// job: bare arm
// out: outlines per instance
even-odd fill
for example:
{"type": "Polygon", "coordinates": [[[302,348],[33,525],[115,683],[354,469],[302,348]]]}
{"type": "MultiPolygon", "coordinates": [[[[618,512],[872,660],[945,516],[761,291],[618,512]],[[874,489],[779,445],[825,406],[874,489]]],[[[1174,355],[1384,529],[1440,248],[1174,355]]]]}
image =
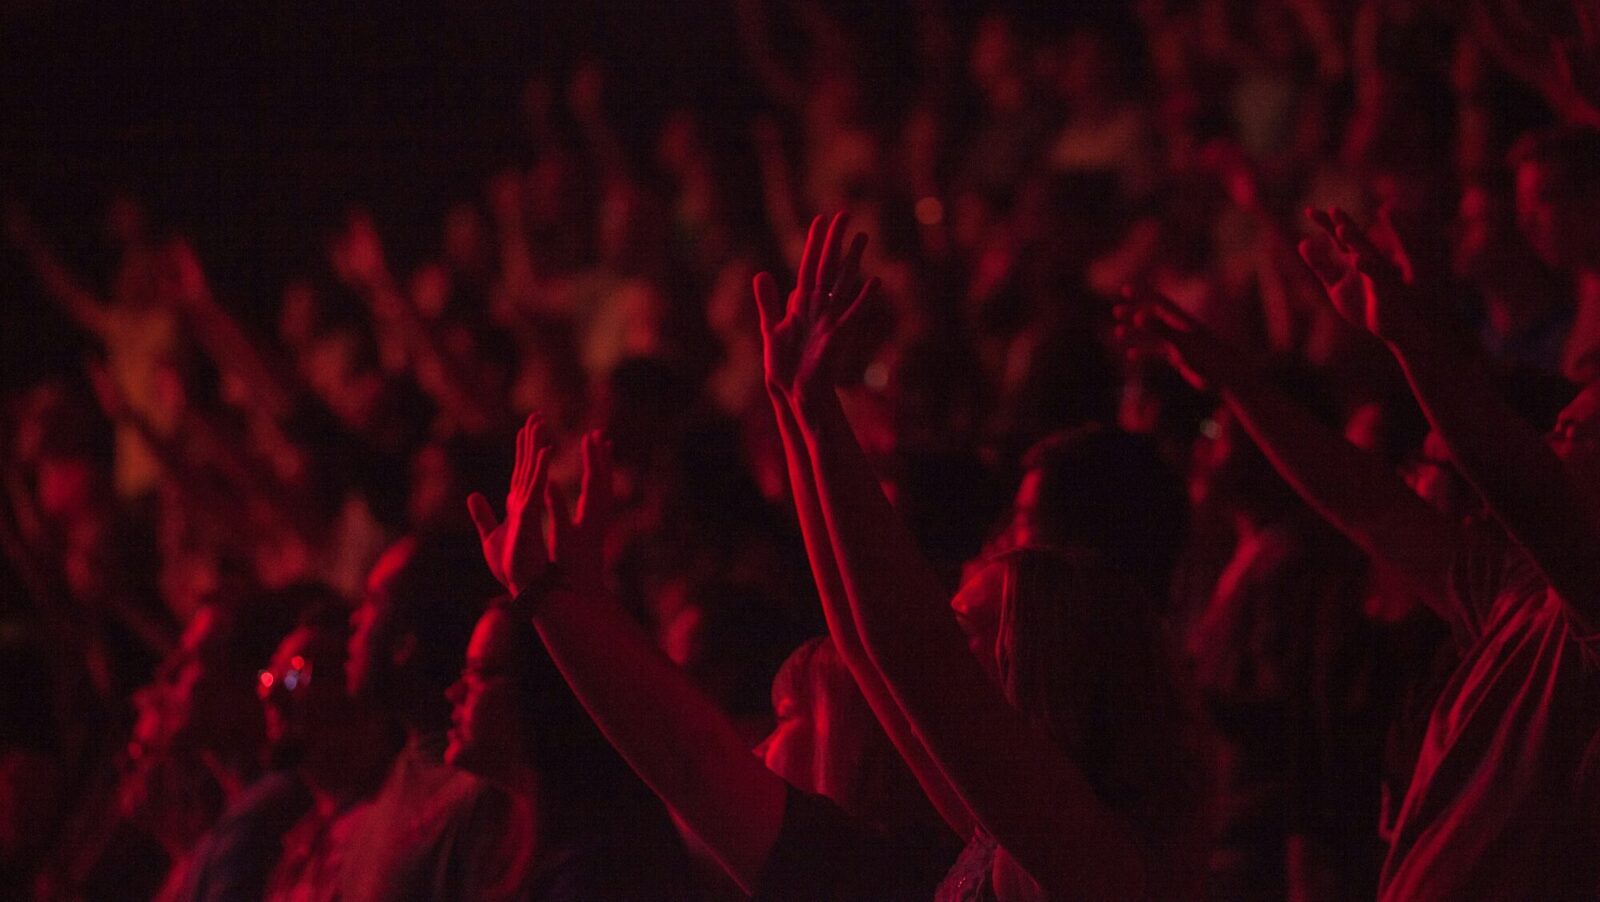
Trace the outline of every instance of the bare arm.
{"type": "Polygon", "coordinates": [[[80,283],[39,235],[29,218],[19,209],[13,208],[6,211],[6,230],[9,238],[27,257],[44,290],[63,312],[81,327],[100,336],[106,327],[103,301],[80,283]]]}
{"type": "Polygon", "coordinates": [[[1215,388],[1278,472],[1314,509],[1361,548],[1392,567],[1442,615],[1450,618],[1447,606],[1449,573],[1460,529],[1408,489],[1398,475],[1378,459],[1357,448],[1270,382],[1260,368],[1223,344],[1166,299],[1146,295],[1117,307],[1118,334],[1137,349],[1158,354],[1176,367],[1193,384],[1215,388]]]}
{"type": "Polygon", "coordinates": [[[1432,324],[1427,314],[1430,302],[1426,293],[1406,283],[1402,264],[1389,258],[1404,248],[1386,254],[1347,216],[1339,210],[1324,218],[1340,249],[1329,265],[1361,285],[1362,292],[1339,299],[1341,314],[1384,340],[1400,363],[1427,418],[1443,440],[1457,466],[1510,536],[1524,547],[1548,579],[1580,631],[1589,636],[1600,631],[1600,532],[1582,486],[1575,485],[1560,459],[1531,425],[1517,415],[1492,387],[1482,355],[1466,341],[1432,324]]]}
{"type": "MultiPolygon", "coordinates": [[[[828,291],[817,277],[823,251],[822,217],[813,221],[796,289],[786,300],[779,296],[776,282],[765,273],[757,278],[754,289],[761,318],[767,385],[779,430],[798,519],[830,635],[873,713],[946,823],[963,839],[973,835],[974,818],[913,730],[869,657],[859,637],[835,560],[833,546],[817,495],[811,461],[791,403],[805,330],[816,323],[807,313],[818,305],[817,294],[828,291]]],[[[835,280],[839,297],[853,298],[870,288],[860,283],[856,270],[862,245],[859,241],[837,266],[843,270],[835,280]]],[[[842,237],[845,221],[836,217],[833,229],[842,237]]],[[[835,239],[828,247],[837,256],[842,242],[835,239]]]]}
{"type": "Polygon", "coordinates": [[[609,741],[659,797],[711,849],[731,877],[747,892],[753,892],[782,827],[787,791],[784,782],[751,753],[727,717],[666,658],[632,617],[603,590],[599,564],[609,480],[608,451],[595,433],[584,440],[585,479],[576,517],[570,518],[554,488],[549,496],[556,526],[553,547],[547,552],[540,522],[544,506],[548,449],[540,436],[541,424],[532,416],[520,434],[505,523],[499,523],[481,494],[467,501],[492,572],[513,594],[547,578],[553,558],[568,581],[534,604],[533,623],[569,685],[609,741]]]}
{"type": "Polygon", "coordinates": [[[165,256],[175,275],[176,300],[186,314],[198,340],[218,367],[234,374],[243,382],[259,412],[274,420],[280,420],[292,412],[294,391],[280,368],[271,363],[256,343],[251,340],[235,318],[217,302],[194,249],[187,240],[178,240],[167,249],[165,256]]]}
{"type": "MultiPolygon", "coordinates": [[[[975,660],[946,603],[946,593],[875,480],[831,386],[822,380],[801,380],[811,387],[795,398],[794,411],[812,461],[817,496],[825,518],[840,578],[863,646],[914,731],[976,819],[1045,891],[1072,897],[1137,898],[1143,890],[1144,868],[1132,832],[1097,799],[1083,774],[1044,733],[1011,706],[975,660]]],[[[835,322],[828,322],[807,345],[823,356],[835,322]]],[[[832,284],[834,274],[824,269],[818,277],[820,284],[832,284]]],[[[837,319],[848,320],[853,307],[837,319]]]]}

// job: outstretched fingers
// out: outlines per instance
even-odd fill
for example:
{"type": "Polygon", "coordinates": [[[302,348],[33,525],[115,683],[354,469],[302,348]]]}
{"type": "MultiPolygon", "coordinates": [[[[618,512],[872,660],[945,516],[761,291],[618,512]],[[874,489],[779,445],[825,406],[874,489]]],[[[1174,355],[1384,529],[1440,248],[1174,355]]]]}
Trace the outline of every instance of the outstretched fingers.
{"type": "Polygon", "coordinates": [[[868,239],[865,233],[857,233],[852,240],[848,249],[829,288],[826,302],[836,312],[840,311],[840,305],[848,299],[855,298],[849,302],[852,307],[862,297],[857,286],[860,281],[860,262],[868,239]]]}
{"type": "Polygon", "coordinates": [[[467,499],[468,512],[477,531],[481,541],[487,541],[500,524],[488,499],[480,493],[472,492],[467,499]]]}
{"type": "Polygon", "coordinates": [[[805,244],[797,277],[796,290],[802,296],[815,289],[817,282],[816,278],[822,249],[822,240],[824,225],[824,218],[819,214],[812,221],[805,244]]]}
{"type": "Polygon", "coordinates": [[[770,273],[762,272],[755,276],[752,285],[757,307],[760,325],[763,335],[768,335],[775,326],[783,320],[785,314],[784,300],[775,279],[770,273]]]}
{"type": "Polygon", "coordinates": [[[1376,246],[1362,227],[1342,209],[1334,208],[1333,217],[1336,227],[1335,233],[1341,244],[1355,256],[1354,263],[1361,272],[1373,278],[1389,278],[1399,274],[1393,262],[1376,246]]]}
{"type": "Polygon", "coordinates": [[[870,302],[880,289],[881,283],[877,277],[871,277],[862,286],[853,301],[837,316],[831,330],[835,332],[848,328],[858,315],[861,310],[868,306],[870,302]]]}
{"type": "Polygon", "coordinates": [[[832,218],[820,253],[816,278],[808,295],[813,304],[822,305],[828,303],[827,293],[832,289],[841,269],[841,251],[848,228],[849,214],[840,210],[832,218]]]}

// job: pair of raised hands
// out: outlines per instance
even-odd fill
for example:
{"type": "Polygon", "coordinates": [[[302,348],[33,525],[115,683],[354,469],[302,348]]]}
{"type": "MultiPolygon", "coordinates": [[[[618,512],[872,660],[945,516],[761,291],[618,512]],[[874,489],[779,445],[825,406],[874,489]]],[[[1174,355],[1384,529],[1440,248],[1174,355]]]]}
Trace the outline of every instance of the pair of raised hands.
{"type": "MultiPolygon", "coordinates": [[[[604,543],[612,500],[610,446],[597,430],[582,438],[583,477],[576,509],[570,509],[562,490],[548,479],[552,452],[550,425],[535,411],[517,434],[514,464],[502,522],[487,498],[475,492],[466,501],[492,575],[514,596],[531,587],[561,585],[581,591],[597,591],[604,583],[604,543]],[[548,538],[544,521],[547,509],[551,520],[548,538]]],[[[825,223],[821,216],[812,222],[796,286],[785,300],[771,274],[761,273],[753,282],[764,346],[765,375],[769,385],[791,395],[833,386],[842,331],[877,291],[878,280],[861,278],[860,260],[867,238],[857,233],[845,249],[849,215],[841,212],[825,223]]]]}
{"type": "Polygon", "coordinates": [[[605,539],[612,499],[610,445],[597,430],[582,436],[582,481],[576,509],[571,509],[561,488],[548,479],[552,455],[551,428],[538,412],[532,413],[517,434],[514,466],[506,501],[505,520],[498,520],[488,499],[476,492],[467,499],[468,510],[479,535],[483,553],[492,575],[515,597],[525,589],[565,587],[580,592],[599,592],[604,585],[605,539]],[[551,523],[547,540],[544,519],[548,509],[551,523]]]}
{"type": "MultiPolygon", "coordinates": [[[[1299,254],[1323,287],[1329,304],[1350,324],[1385,341],[1402,340],[1412,335],[1429,304],[1416,286],[1411,260],[1387,209],[1380,211],[1378,222],[1368,230],[1361,227],[1342,209],[1308,209],[1306,214],[1319,230],[1299,243],[1299,254]]],[[[1215,379],[1220,368],[1238,359],[1238,351],[1224,346],[1208,329],[1168,299],[1148,290],[1127,289],[1114,311],[1117,337],[1131,355],[1164,359],[1194,385],[1203,386],[1215,379]]]]}

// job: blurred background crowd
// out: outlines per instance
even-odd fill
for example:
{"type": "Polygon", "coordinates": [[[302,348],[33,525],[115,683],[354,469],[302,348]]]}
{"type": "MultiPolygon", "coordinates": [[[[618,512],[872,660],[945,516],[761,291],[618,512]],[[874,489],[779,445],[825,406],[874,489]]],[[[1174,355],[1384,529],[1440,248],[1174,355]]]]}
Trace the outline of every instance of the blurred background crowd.
{"type": "MultiPolygon", "coordinates": [[[[822,628],[763,377],[751,276],[795,269],[813,212],[849,208],[887,302],[852,358],[846,410],[893,502],[954,588],[965,562],[1023,540],[1032,507],[1056,503],[1051,436],[1093,422],[1146,435],[1188,487],[1183,551],[1167,608],[1215,733],[1219,812],[1212,864],[1222,898],[1369,896],[1433,693],[1452,662],[1448,631],[1305,508],[1217,404],[1160,363],[1128,360],[1112,338],[1111,308],[1124,284],[1153,287],[1230,343],[1268,361],[1285,386],[1359,445],[1403,468],[1426,499],[1463,518],[1475,505],[1435,448],[1390,356],[1331,312],[1297,252],[1306,207],[1341,207],[1365,223],[1383,206],[1416,237],[1409,264],[1456,289],[1444,316],[1479,335],[1513,404],[1546,429],[1578,384],[1600,375],[1600,138],[1600,11],[1586,3],[1413,0],[1150,0],[1089,4],[724,0],[641,10],[630,4],[496,4],[221,11],[211,21],[183,3],[94,15],[86,4],[22,3],[5,13],[4,163],[0,633],[0,885],[59,895],[185,898],[183,867],[237,796],[268,768],[274,682],[301,676],[278,644],[298,627],[307,643],[339,634],[383,549],[407,534],[468,529],[467,493],[502,493],[517,425],[535,408],[561,442],[551,479],[577,482],[577,435],[602,427],[613,442],[618,509],[607,555],[619,599],[755,744],[774,725],[769,690],[783,659],[822,628]]],[[[370,749],[399,750],[402,730],[340,714],[370,749]]],[[[388,764],[344,761],[354,787],[388,764]]]]}

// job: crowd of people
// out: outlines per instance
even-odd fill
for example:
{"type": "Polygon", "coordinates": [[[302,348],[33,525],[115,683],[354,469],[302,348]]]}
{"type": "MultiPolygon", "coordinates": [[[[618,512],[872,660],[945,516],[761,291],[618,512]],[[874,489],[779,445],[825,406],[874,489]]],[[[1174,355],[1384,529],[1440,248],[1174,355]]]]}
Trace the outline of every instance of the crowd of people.
{"type": "Polygon", "coordinates": [[[0,633],[0,885],[37,898],[270,899],[1566,899],[1600,894],[1600,50],[1600,6],[1590,0],[1144,0],[1042,22],[1022,12],[907,2],[904,26],[916,65],[889,75],[872,37],[811,0],[728,0],[744,70],[765,104],[730,147],[722,110],[686,106],[657,117],[645,142],[621,127],[630,88],[593,61],[523,91],[524,147],[443,217],[435,252],[401,259],[374,214],[352,207],[263,319],[215,292],[194,239],[128,194],[107,199],[103,235],[116,263],[97,273],[18,201],[6,202],[5,249],[96,349],[77,368],[8,389],[0,451],[7,600],[0,633]]]}

